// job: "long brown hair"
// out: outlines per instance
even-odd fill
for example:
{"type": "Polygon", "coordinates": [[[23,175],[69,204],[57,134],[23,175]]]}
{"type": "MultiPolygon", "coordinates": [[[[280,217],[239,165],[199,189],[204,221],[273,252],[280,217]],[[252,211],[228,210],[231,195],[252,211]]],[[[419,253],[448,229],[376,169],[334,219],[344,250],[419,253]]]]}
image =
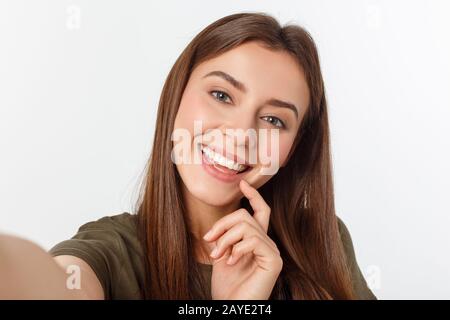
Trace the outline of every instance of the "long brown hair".
{"type": "MultiPolygon", "coordinates": [[[[194,254],[193,238],[190,232],[180,186],[180,178],[175,165],[171,160],[172,143],[171,138],[175,119],[184,89],[192,71],[198,64],[248,41],[258,41],[271,50],[284,50],[294,57],[305,74],[310,93],[310,104],[298,132],[287,163],[266,183],[258,189],[272,210],[268,235],[276,242],[283,260],[283,268],[272,292],[270,299],[350,299],[354,297],[348,267],[339,234],[337,218],[335,214],[327,107],[318,54],[313,40],[307,31],[296,25],[280,26],[276,19],[266,13],[249,13],[231,14],[214,22],[201,31],[188,45],[175,62],[166,79],[159,102],[152,152],[145,169],[145,178],[142,184],[137,202],[138,230],[144,251],[144,282],[142,293],[144,299],[207,299],[209,295],[194,254]]],[[[252,212],[247,199],[243,198],[240,205],[252,212]]]]}

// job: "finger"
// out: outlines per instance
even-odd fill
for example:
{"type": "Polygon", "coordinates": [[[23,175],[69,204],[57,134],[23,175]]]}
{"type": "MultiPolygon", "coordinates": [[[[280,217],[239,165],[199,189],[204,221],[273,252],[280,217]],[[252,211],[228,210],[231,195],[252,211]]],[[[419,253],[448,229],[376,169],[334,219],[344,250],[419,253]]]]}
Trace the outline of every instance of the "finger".
{"type": "Polygon", "coordinates": [[[274,251],[271,247],[266,244],[260,236],[256,235],[245,239],[234,245],[230,256],[227,260],[227,264],[232,265],[238,262],[241,257],[249,253],[253,253],[255,257],[256,261],[261,268],[268,271],[274,271],[272,270],[281,271],[282,265],[283,265],[281,257],[278,251],[274,251]]]}
{"type": "Polygon", "coordinates": [[[263,232],[265,232],[260,225],[245,208],[241,208],[232,213],[225,216],[217,221],[205,235],[205,236],[202,238],[208,242],[214,241],[218,238],[224,233],[240,222],[244,221],[252,225],[263,232]]]}
{"type": "Polygon", "coordinates": [[[222,256],[222,257],[215,259],[213,259],[212,264],[215,265],[217,263],[221,262],[223,260],[227,260],[231,254],[232,247],[228,247],[225,252],[222,256]]]}
{"type": "MultiPolygon", "coordinates": [[[[246,221],[242,221],[235,225],[221,236],[216,242],[216,248],[211,252],[210,256],[215,259],[220,258],[224,252],[235,244],[242,240],[255,235],[259,235],[267,245],[272,246],[272,245],[269,241],[267,234],[260,230],[261,229],[256,229],[246,221]]],[[[277,250],[276,245],[273,249],[277,250]]]]}
{"type": "Polygon", "coordinates": [[[257,190],[246,181],[242,179],[239,185],[244,195],[248,198],[251,205],[254,211],[253,217],[262,227],[267,234],[270,218],[270,214],[271,210],[263,198],[257,190]]]}

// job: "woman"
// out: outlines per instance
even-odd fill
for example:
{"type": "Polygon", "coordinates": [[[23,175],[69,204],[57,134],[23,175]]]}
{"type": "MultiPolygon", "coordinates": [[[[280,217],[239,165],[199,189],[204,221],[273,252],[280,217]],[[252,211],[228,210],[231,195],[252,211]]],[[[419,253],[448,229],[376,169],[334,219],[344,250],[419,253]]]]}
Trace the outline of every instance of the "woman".
{"type": "MultiPolygon", "coordinates": [[[[283,27],[270,15],[255,13],[244,13],[227,16],[209,25],[196,36],[182,53],[168,75],[160,99],[152,152],[135,214],[121,213],[84,224],[73,238],[58,244],[49,251],[63,271],[76,264],[81,270],[81,283],[78,297],[96,299],[374,299],[357,265],[350,236],[343,222],[335,215],[326,99],[317,51],[314,42],[305,30],[295,24],[283,27]],[[261,156],[269,154],[269,161],[264,162],[261,156]],[[259,155],[249,162],[250,154],[259,155]]],[[[50,264],[43,253],[40,261],[50,264]]]]}

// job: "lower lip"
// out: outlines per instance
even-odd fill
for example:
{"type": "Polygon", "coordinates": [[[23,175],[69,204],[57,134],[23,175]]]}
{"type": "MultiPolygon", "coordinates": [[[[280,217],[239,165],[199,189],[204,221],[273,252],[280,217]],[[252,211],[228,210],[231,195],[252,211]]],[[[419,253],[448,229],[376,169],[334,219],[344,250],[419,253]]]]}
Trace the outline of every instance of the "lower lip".
{"type": "Polygon", "coordinates": [[[202,166],[208,174],[221,181],[226,182],[234,182],[241,179],[250,169],[251,168],[249,168],[243,172],[235,174],[227,174],[221,171],[214,167],[214,165],[208,163],[208,161],[205,155],[202,151],[202,166]]]}

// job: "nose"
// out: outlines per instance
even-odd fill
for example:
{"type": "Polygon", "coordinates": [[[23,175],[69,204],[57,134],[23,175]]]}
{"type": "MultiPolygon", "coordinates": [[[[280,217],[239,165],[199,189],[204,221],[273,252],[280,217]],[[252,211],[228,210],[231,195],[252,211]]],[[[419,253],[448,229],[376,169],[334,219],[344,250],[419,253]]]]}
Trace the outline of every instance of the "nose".
{"type": "Polygon", "coordinates": [[[230,139],[237,142],[236,145],[239,148],[247,149],[254,148],[257,141],[257,136],[255,119],[253,114],[244,114],[240,113],[235,118],[230,120],[225,127],[225,135],[227,136],[227,140],[230,139]]]}

